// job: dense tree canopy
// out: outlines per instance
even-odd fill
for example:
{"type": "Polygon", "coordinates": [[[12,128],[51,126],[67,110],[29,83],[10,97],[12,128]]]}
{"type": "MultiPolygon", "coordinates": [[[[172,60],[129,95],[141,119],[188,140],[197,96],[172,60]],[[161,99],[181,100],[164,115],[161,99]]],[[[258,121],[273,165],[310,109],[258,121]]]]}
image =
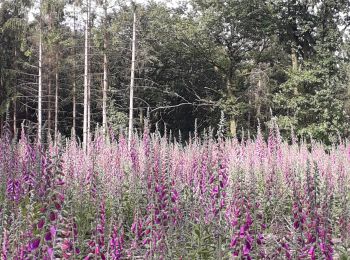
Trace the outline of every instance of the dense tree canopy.
{"type": "MultiPolygon", "coordinates": [[[[276,118],[283,134],[289,136],[292,128],[299,137],[308,138],[313,137],[328,143],[333,142],[339,136],[349,136],[349,65],[348,56],[349,44],[348,33],[350,6],[349,1],[329,0],[254,0],[250,1],[222,0],[187,0],[170,7],[158,1],[136,4],[137,29],[134,109],[135,127],[141,130],[147,113],[153,125],[187,133],[194,130],[196,118],[199,130],[219,124],[221,110],[226,115],[228,134],[242,136],[242,130],[254,134],[259,121],[264,130],[272,118],[276,118]]],[[[90,29],[88,51],[90,96],[91,130],[102,123],[104,71],[108,69],[107,118],[109,127],[116,131],[126,126],[128,115],[133,17],[134,9],[131,4],[123,1],[92,1],[90,21],[85,23],[88,1],[15,0],[4,0],[0,6],[0,124],[6,120],[16,132],[21,124],[34,132],[37,126],[39,31],[42,35],[43,55],[43,113],[45,136],[53,135],[57,130],[64,135],[70,135],[73,125],[79,138],[82,133],[83,118],[84,52],[84,29],[87,23],[90,29]]]]}

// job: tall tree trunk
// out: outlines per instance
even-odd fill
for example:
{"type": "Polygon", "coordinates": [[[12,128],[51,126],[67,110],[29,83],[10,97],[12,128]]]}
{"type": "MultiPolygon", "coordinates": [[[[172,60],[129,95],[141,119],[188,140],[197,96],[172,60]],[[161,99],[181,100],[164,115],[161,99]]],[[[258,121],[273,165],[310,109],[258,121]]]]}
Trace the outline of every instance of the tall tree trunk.
{"type": "MultiPolygon", "coordinates": [[[[257,117],[260,121],[261,117],[261,102],[260,97],[258,93],[256,93],[257,110],[257,117]]],[[[260,77],[261,77],[260,73],[259,72],[258,88],[260,90],[262,86],[262,82],[260,77]]]]}
{"type": "MultiPolygon", "coordinates": [[[[4,115],[5,113],[5,117],[6,117],[6,113],[1,112],[3,111],[0,111],[0,137],[1,137],[3,133],[4,121],[5,123],[6,119],[4,119],[4,115]]],[[[4,88],[3,86],[4,86],[2,73],[0,73],[0,94],[3,95],[4,99],[0,99],[3,103],[5,101],[3,100],[7,100],[6,99],[4,92],[4,88]]]]}
{"type": "MultiPolygon", "coordinates": [[[[89,59],[88,62],[88,124],[87,128],[88,136],[87,135],[88,143],[89,143],[91,139],[91,91],[93,79],[93,76],[91,72],[91,59],[89,59]]],[[[89,54],[93,53],[92,52],[92,50],[90,42],[89,43],[89,54]]]]}
{"type": "Polygon", "coordinates": [[[144,117],[144,112],[143,108],[140,108],[139,111],[140,128],[141,130],[142,131],[144,127],[144,120],[145,122],[144,117]]]}
{"type": "Polygon", "coordinates": [[[58,130],[58,116],[59,110],[58,103],[58,99],[59,81],[59,67],[58,69],[59,64],[58,60],[59,58],[58,51],[56,54],[56,62],[55,79],[55,114],[54,131],[54,140],[55,144],[57,144],[58,130]]]}
{"type": "Polygon", "coordinates": [[[74,49],[73,68],[73,89],[72,93],[73,97],[73,127],[72,125],[73,135],[77,134],[76,133],[76,57],[76,33],[76,1],[74,1],[73,10],[73,31],[74,49]]]}
{"type": "Polygon", "coordinates": [[[134,2],[133,3],[134,8],[133,15],[133,27],[132,46],[132,55],[131,70],[130,89],[130,94],[129,113],[129,120],[128,139],[128,148],[130,149],[133,131],[133,106],[134,90],[135,70],[135,62],[136,42],[136,6],[134,2]]]}
{"type": "Polygon", "coordinates": [[[13,126],[14,136],[16,139],[17,135],[17,104],[16,97],[14,97],[13,104],[13,126]]]}
{"type": "Polygon", "coordinates": [[[252,112],[251,111],[252,103],[251,98],[249,98],[249,102],[247,103],[249,103],[248,118],[248,131],[252,130],[251,129],[251,121],[252,115],[251,117],[252,112]]]}
{"type": "MultiPolygon", "coordinates": [[[[297,52],[295,48],[296,47],[292,47],[291,52],[291,58],[292,66],[292,70],[295,72],[299,70],[298,57],[297,52]]],[[[298,95],[298,91],[299,92],[297,87],[294,87],[294,95],[298,95]]]]}
{"type": "MultiPolygon", "coordinates": [[[[17,138],[17,82],[17,77],[16,75],[15,95],[13,101],[13,125],[14,137],[17,138]]],[[[14,54],[16,61],[17,59],[17,50],[15,47],[15,51],[14,54]]],[[[16,71],[17,70],[17,66],[15,66],[16,71]]]]}
{"type": "Polygon", "coordinates": [[[3,124],[3,116],[4,115],[0,114],[0,138],[2,135],[2,130],[4,125],[3,124]]]}
{"type": "Polygon", "coordinates": [[[6,106],[6,110],[5,123],[8,124],[9,124],[10,118],[10,102],[7,102],[6,106]]]}
{"type": "MultiPolygon", "coordinates": [[[[50,78],[51,74],[50,72],[48,78],[48,100],[47,109],[48,107],[47,115],[48,127],[47,132],[48,138],[51,134],[51,130],[52,128],[51,124],[52,120],[51,113],[51,94],[52,96],[51,89],[52,85],[51,76],[50,78]]],[[[49,64],[51,64],[51,59],[48,60],[49,64]]]]}
{"type": "Polygon", "coordinates": [[[87,10],[86,14],[85,31],[85,45],[84,66],[84,108],[83,129],[83,148],[86,153],[87,151],[87,145],[89,133],[88,132],[88,121],[89,123],[88,113],[89,103],[88,105],[89,100],[88,96],[89,92],[89,47],[90,15],[90,0],[87,0],[87,10]]]}
{"type": "MultiPolygon", "coordinates": [[[[52,77],[53,73],[52,58],[54,51],[55,51],[51,43],[49,46],[48,62],[47,67],[47,72],[48,70],[46,77],[48,80],[47,106],[47,124],[48,122],[47,136],[51,141],[52,135],[52,108],[51,104],[52,98],[52,77]]],[[[48,20],[48,30],[50,33],[53,29],[53,21],[52,10],[47,10],[48,20]]]]}
{"type": "MultiPolygon", "coordinates": [[[[233,77],[231,72],[230,72],[228,76],[227,74],[226,85],[228,96],[230,98],[234,98],[233,86],[232,77],[233,77]]],[[[230,135],[233,137],[237,136],[236,135],[236,130],[237,126],[236,121],[233,115],[229,115],[229,121],[230,135]]],[[[233,70],[229,70],[231,71],[233,70]]]]}
{"type": "Polygon", "coordinates": [[[25,100],[25,120],[29,119],[28,118],[28,97],[26,97],[25,100]]]}
{"type": "Polygon", "coordinates": [[[39,58],[38,85],[38,134],[38,143],[40,144],[42,140],[42,23],[41,19],[42,19],[41,15],[42,9],[42,3],[40,0],[40,15],[39,20],[40,18],[39,33],[39,58]]]}
{"type": "Polygon", "coordinates": [[[90,137],[91,133],[91,84],[92,80],[91,78],[91,74],[89,71],[88,82],[88,111],[87,132],[87,136],[88,144],[91,139],[90,137]]]}
{"type": "Polygon", "coordinates": [[[298,60],[297,53],[294,47],[292,47],[291,54],[292,67],[293,71],[297,71],[298,69],[298,60]]]}
{"type": "Polygon", "coordinates": [[[103,71],[103,95],[102,108],[103,120],[102,125],[103,133],[106,137],[107,129],[107,101],[108,81],[108,63],[107,50],[108,46],[107,31],[107,0],[105,0],[104,3],[104,20],[105,18],[104,25],[104,50],[103,71]]]}

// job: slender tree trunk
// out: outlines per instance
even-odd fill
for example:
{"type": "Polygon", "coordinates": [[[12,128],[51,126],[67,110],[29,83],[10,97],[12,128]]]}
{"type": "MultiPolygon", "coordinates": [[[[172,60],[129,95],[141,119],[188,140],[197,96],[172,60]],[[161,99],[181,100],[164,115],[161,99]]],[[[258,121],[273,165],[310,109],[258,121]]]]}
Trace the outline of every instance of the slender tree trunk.
{"type": "MultiPolygon", "coordinates": [[[[251,109],[249,109],[248,116],[248,131],[252,130],[250,129],[251,127],[251,119],[252,115],[251,117],[252,112],[251,114],[251,109]]],[[[249,108],[253,107],[252,106],[251,104],[252,104],[251,98],[249,98],[249,108]]],[[[254,126],[254,123],[253,124],[254,126]]]]}
{"type": "Polygon", "coordinates": [[[54,131],[54,140],[55,144],[57,144],[58,128],[58,115],[59,111],[58,102],[59,79],[59,70],[58,65],[59,67],[58,58],[58,51],[56,54],[56,62],[55,79],[55,114],[54,131]]]}
{"type": "MultiPolygon", "coordinates": [[[[17,138],[17,82],[17,77],[16,75],[15,95],[13,101],[13,125],[14,137],[17,138]]],[[[17,51],[15,47],[15,51],[14,54],[16,60],[17,58],[17,51]]],[[[17,66],[15,66],[16,71],[17,70],[17,66]]]]}
{"type": "MultiPolygon", "coordinates": [[[[295,48],[296,47],[292,47],[291,53],[292,69],[295,72],[299,70],[298,57],[297,52],[295,48]]],[[[298,95],[298,91],[299,92],[297,87],[295,87],[294,90],[294,94],[297,95],[298,95]]]]}
{"type": "MultiPolygon", "coordinates": [[[[257,117],[260,121],[261,117],[261,103],[260,98],[258,93],[256,94],[257,108],[257,117]]],[[[259,73],[258,87],[259,91],[261,88],[261,80],[260,75],[259,73]]]]}
{"type": "Polygon", "coordinates": [[[88,123],[89,119],[88,116],[88,112],[89,104],[88,106],[89,82],[89,35],[90,27],[89,29],[90,23],[90,0],[87,0],[87,10],[86,14],[85,33],[85,42],[84,73],[84,108],[83,129],[83,148],[86,153],[87,151],[87,145],[89,133],[88,132],[88,123]]]}
{"type": "Polygon", "coordinates": [[[25,119],[28,119],[28,97],[26,97],[25,100],[25,119]]]}
{"type": "Polygon", "coordinates": [[[6,106],[6,110],[5,123],[8,124],[9,124],[10,118],[10,102],[7,102],[6,106]]]}
{"type": "Polygon", "coordinates": [[[74,48],[73,69],[73,94],[73,125],[72,127],[73,131],[73,135],[77,134],[76,133],[76,57],[76,33],[76,14],[75,10],[76,6],[76,2],[74,0],[73,11],[73,30],[74,48]]]}
{"type": "MultiPolygon", "coordinates": [[[[48,80],[47,107],[47,124],[48,122],[47,136],[51,141],[52,135],[52,108],[51,104],[52,98],[52,78],[53,72],[52,59],[54,51],[55,51],[52,45],[50,43],[49,50],[47,70],[48,71],[46,77],[48,80]]],[[[48,10],[47,13],[49,17],[48,18],[48,31],[51,32],[53,28],[53,21],[52,10],[48,10]]]]}
{"type": "Polygon", "coordinates": [[[135,3],[133,3],[134,7],[133,20],[132,49],[132,55],[131,70],[130,89],[129,118],[128,140],[128,148],[130,149],[133,131],[133,106],[134,90],[135,70],[135,62],[136,42],[136,8],[135,3]]]}
{"type": "Polygon", "coordinates": [[[3,122],[3,116],[4,115],[0,114],[0,138],[2,136],[3,122]]]}
{"type": "MultiPolygon", "coordinates": [[[[88,62],[88,123],[87,130],[88,134],[87,139],[88,139],[88,143],[90,143],[91,137],[91,90],[92,86],[93,78],[91,71],[91,59],[89,59],[88,62]]],[[[88,45],[89,52],[89,56],[92,52],[90,41],[89,40],[89,47],[88,45]]],[[[91,2],[90,3],[91,5],[91,2]]]]}
{"type": "Polygon", "coordinates": [[[18,136],[17,135],[16,132],[17,134],[17,105],[16,96],[13,101],[13,125],[14,137],[18,136]]]}
{"type": "MultiPolygon", "coordinates": [[[[6,121],[6,118],[4,120],[4,114],[5,114],[5,118],[6,117],[6,113],[2,113],[0,113],[0,137],[1,137],[3,133],[4,121],[6,121]]],[[[6,101],[6,99],[5,94],[3,86],[4,86],[3,79],[3,77],[0,73],[0,94],[4,96],[6,101]]],[[[4,100],[3,101],[4,103],[4,100]]]]}
{"type": "MultiPolygon", "coordinates": [[[[51,124],[52,120],[51,115],[51,94],[52,96],[51,90],[52,84],[51,77],[51,73],[49,73],[48,86],[48,103],[47,105],[48,109],[47,113],[48,128],[47,130],[48,138],[51,134],[51,128],[52,130],[51,124]]],[[[49,64],[51,64],[51,59],[48,60],[49,64]]]]}
{"type": "Polygon", "coordinates": [[[103,101],[102,108],[103,120],[102,125],[103,133],[106,137],[107,129],[107,101],[108,81],[108,62],[107,51],[108,47],[107,30],[107,0],[105,0],[104,3],[104,14],[105,18],[104,25],[104,50],[103,71],[103,101]]]}
{"type": "Polygon", "coordinates": [[[298,69],[298,60],[297,53],[294,47],[292,47],[291,54],[292,67],[293,71],[297,71],[298,69]]]}
{"type": "Polygon", "coordinates": [[[91,81],[92,83],[91,74],[89,71],[88,82],[88,113],[87,130],[87,136],[88,144],[91,139],[90,137],[91,133],[91,81]]]}
{"type": "MultiPolygon", "coordinates": [[[[230,73],[227,77],[226,82],[226,86],[229,99],[234,97],[233,87],[232,78],[232,74],[230,73]]],[[[236,135],[236,130],[237,126],[236,121],[233,115],[230,115],[229,118],[229,123],[230,133],[232,137],[235,137],[236,135]]]]}
{"type": "Polygon", "coordinates": [[[139,111],[140,115],[139,113],[140,123],[140,127],[141,131],[143,130],[144,126],[144,120],[145,122],[144,117],[144,112],[143,108],[140,108],[139,111]]]}
{"type": "Polygon", "coordinates": [[[41,11],[42,7],[41,5],[42,3],[40,0],[40,15],[39,20],[40,18],[39,35],[39,59],[38,86],[38,134],[38,143],[40,144],[42,140],[42,23],[41,19],[42,19],[41,15],[42,9],[41,11]]]}

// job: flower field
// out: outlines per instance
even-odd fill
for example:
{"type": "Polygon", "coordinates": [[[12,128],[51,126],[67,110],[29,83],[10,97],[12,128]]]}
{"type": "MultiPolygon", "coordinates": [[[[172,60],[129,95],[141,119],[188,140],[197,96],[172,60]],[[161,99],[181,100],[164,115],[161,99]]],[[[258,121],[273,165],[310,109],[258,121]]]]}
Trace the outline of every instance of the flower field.
{"type": "Polygon", "coordinates": [[[346,141],[330,148],[315,142],[308,144],[293,140],[291,145],[281,140],[277,126],[271,128],[267,143],[260,134],[255,138],[240,142],[235,139],[214,138],[211,133],[204,133],[200,138],[196,136],[184,145],[177,142],[174,137],[148,133],[147,128],[143,135],[132,140],[130,150],[124,135],[107,141],[99,134],[90,143],[87,155],[75,140],[67,140],[54,146],[51,142],[44,148],[29,142],[24,133],[18,142],[12,141],[5,133],[0,140],[0,231],[1,259],[329,259],[349,259],[350,233],[350,148],[346,141]]]}

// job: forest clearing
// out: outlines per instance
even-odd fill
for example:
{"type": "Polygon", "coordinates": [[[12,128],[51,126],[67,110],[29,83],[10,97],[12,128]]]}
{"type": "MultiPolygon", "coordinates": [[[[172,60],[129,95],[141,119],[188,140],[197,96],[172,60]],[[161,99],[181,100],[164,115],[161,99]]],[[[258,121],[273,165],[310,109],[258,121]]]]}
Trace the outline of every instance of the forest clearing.
{"type": "Polygon", "coordinates": [[[122,135],[117,140],[105,140],[101,133],[88,146],[88,155],[74,139],[66,140],[64,144],[50,142],[47,149],[30,143],[24,134],[18,143],[13,143],[6,135],[1,138],[0,161],[1,196],[0,200],[2,259],[229,259],[233,258],[244,259],[333,259],[334,254],[348,260],[350,235],[349,192],[350,147],[346,142],[329,148],[327,153],[323,144],[314,142],[309,146],[305,143],[283,143],[276,126],[271,129],[267,144],[259,133],[256,140],[248,139],[239,143],[236,139],[213,138],[212,133],[204,134],[202,138],[194,137],[185,145],[177,142],[170,136],[161,137],[159,133],[150,134],[146,127],[142,137],[134,137],[129,150],[126,138],[122,135]]]}
{"type": "Polygon", "coordinates": [[[0,0],[0,260],[105,259],[177,259],[181,260],[232,259],[350,259],[350,37],[350,1],[339,0],[203,0],[0,0]]]}

